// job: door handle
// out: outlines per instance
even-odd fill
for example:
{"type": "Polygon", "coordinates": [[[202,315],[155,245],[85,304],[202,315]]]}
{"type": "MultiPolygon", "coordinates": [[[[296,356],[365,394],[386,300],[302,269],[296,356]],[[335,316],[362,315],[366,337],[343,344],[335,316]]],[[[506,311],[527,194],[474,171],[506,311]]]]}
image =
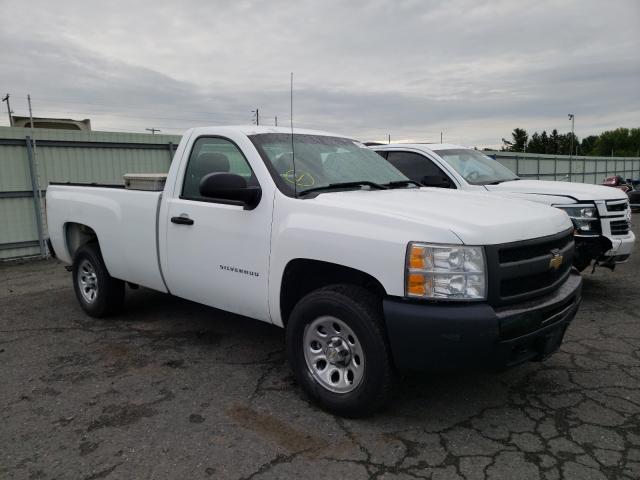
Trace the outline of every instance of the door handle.
{"type": "Polygon", "coordinates": [[[175,224],[184,225],[193,225],[195,221],[186,216],[176,216],[171,218],[171,222],[175,224]]]}

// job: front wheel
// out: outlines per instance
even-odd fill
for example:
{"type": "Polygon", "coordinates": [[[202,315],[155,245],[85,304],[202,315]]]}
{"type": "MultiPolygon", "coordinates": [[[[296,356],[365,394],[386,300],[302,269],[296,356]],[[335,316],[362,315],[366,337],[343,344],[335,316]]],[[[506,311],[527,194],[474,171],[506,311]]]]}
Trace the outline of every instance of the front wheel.
{"type": "Polygon", "coordinates": [[[296,379],[308,396],[323,408],[334,413],[349,417],[358,417],[370,414],[385,404],[390,396],[393,377],[391,359],[378,299],[360,286],[337,285],[319,289],[303,297],[294,308],[287,325],[287,356],[296,379]]]}
{"type": "Polygon", "coordinates": [[[580,272],[584,271],[586,268],[590,266],[592,261],[590,260],[580,259],[576,258],[578,259],[574,259],[574,261],[573,266],[580,272]]]}
{"type": "Polygon", "coordinates": [[[124,299],[124,282],[110,276],[105,266],[98,244],[90,243],[79,248],[74,257],[72,270],[75,294],[81,306],[86,313],[93,317],[101,318],[117,313],[122,307],[124,299]]]}

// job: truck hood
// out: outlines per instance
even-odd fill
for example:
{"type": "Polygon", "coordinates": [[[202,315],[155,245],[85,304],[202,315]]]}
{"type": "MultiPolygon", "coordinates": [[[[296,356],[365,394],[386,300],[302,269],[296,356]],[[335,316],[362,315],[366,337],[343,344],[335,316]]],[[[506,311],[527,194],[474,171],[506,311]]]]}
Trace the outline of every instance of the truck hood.
{"type": "Polygon", "coordinates": [[[572,228],[572,224],[568,216],[563,211],[528,201],[514,200],[506,201],[488,193],[474,193],[458,191],[450,191],[439,188],[411,188],[387,190],[365,190],[323,193],[311,201],[330,207],[355,211],[359,214],[379,217],[379,222],[388,218],[390,223],[401,221],[412,224],[416,236],[414,240],[429,241],[428,235],[419,235],[433,228],[451,232],[465,244],[474,245],[487,245],[505,243],[547,236],[572,228]]]}
{"type": "Polygon", "coordinates": [[[626,195],[619,190],[611,187],[578,183],[555,181],[531,180],[506,181],[497,185],[486,185],[487,190],[494,192],[540,195],[546,195],[564,197],[577,201],[616,200],[625,199],[626,195]]]}

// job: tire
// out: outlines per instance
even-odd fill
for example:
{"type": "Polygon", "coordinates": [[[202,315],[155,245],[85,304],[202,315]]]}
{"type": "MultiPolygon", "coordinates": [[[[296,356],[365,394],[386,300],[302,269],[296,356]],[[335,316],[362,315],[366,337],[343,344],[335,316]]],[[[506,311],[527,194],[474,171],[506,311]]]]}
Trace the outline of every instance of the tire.
{"type": "Polygon", "coordinates": [[[286,335],[287,357],[295,379],[309,397],[323,409],[344,417],[362,417],[371,414],[387,403],[390,397],[393,380],[392,362],[381,311],[380,300],[363,288],[349,285],[333,285],[316,290],[303,297],[295,306],[288,321],[286,335]]]}
{"type": "Polygon", "coordinates": [[[110,276],[104,263],[98,244],[94,243],[88,243],[79,248],[74,256],[72,269],[74,289],[77,298],[84,311],[92,317],[101,318],[115,314],[121,310],[124,302],[125,283],[110,276]]]}
{"type": "Polygon", "coordinates": [[[584,271],[585,269],[591,265],[592,261],[590,260],[587,261],[583,260],[575,260],[573,264],[574,267],[580,272],[584,271]]]}

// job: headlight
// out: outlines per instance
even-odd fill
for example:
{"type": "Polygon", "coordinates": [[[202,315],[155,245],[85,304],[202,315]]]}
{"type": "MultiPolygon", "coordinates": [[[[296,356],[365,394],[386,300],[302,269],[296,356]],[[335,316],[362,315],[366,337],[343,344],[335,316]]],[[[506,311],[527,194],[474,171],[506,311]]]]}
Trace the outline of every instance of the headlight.
{"type": "Polygon", "coordinates": [[[410,242],[407,252],[405,296],[413,298],[446,299],[451,300],[477,300],[486,298],[486,280],[484,251],[482,247],[475,247],[451,245],[438,245],[410,242]]]}
{"type": "Polygon", "coordinates": [[[599,221],[596,208],[594,206],[575,205],[571,206],[555,206],[565,211],[571,219],[574,225],[577,234],[590,235],[597,235],[600,233],[599,225],[599,221]]]}

